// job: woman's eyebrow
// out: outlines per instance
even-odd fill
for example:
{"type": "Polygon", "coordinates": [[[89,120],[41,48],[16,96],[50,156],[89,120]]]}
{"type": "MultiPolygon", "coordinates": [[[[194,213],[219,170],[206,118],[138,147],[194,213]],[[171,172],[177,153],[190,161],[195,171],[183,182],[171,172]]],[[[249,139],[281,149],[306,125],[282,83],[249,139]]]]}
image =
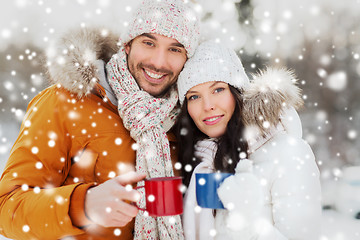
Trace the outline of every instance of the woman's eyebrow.
{"type": "Polygon", "coordinates": [[[211,85],[210,84],[210,88],[214,87],[216,85],[222,83],[217,81],[215,82],[211,85]]]}
{"type": "Polygon", "coordinates": [[[185,94],[187,95],[191,93],[197,93],[199,91],[190,90],[185,94]]]}

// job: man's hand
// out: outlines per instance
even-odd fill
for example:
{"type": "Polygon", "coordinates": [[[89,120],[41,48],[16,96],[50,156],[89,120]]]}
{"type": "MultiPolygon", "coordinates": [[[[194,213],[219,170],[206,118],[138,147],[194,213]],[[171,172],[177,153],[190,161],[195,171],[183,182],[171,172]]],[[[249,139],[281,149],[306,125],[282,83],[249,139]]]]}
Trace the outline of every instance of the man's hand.
{"type": "Polygon", "coordinates": [[[137,191],[132,189],[131,184],[135,183],[145,178],[147,174],[142,174],[131,172],[126,174],[116,177],[88,190],[85,199],[85,212],[90,219],[97,224],[106,227],[120,227],[124,226],[132,220],[137,215],[138,211],[137,207],[130,204],[129,202],[137,202],[140,198],[140,193],[137,191]]]}

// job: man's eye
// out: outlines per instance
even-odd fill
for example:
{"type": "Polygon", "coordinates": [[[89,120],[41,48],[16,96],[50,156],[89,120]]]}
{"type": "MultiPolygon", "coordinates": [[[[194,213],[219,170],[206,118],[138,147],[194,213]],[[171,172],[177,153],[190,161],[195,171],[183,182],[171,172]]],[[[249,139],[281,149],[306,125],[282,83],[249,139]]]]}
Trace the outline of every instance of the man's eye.
{"type": "Polygon", "coordinates": [[[145,44],[149,46],[154,46],[154,44],[153,43],[148,41],[144,41],[144,45],[145,44]]]}
{"type": "Polygon", "coordinates": [[[225,89],[223,88],[216,88],[214,92],[217,93],[221,92],[225,89]]]}
{"type": "Polygon", "coordinates": [[[170,48],[170,51],[174,52],[178,52],[181,53],[181,49],[175,48],[170,48]]]}

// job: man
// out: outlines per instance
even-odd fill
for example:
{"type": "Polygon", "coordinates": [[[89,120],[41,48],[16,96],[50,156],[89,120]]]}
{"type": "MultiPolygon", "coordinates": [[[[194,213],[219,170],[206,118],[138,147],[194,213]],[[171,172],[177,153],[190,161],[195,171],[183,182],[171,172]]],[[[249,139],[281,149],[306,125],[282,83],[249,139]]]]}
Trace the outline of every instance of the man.
{"type": "Polygon", "coordinates": [[[166,104],[177,99],[174,93],[173,86],[185,62],[193,53],[197,45],[199,35],[198,22],[190,8],[180,0],[145,0],[139,8],[127,31],[122,36],[119,50],[117,43],[118,38],[111,33],[98,30],[89,30],[83,29],[77,32],[71,32],[63,38],[55,51],[49,51],[48,67],[50,78],[55,84],[44,90],[31,101],[17,139],[11,151],[10,156],[0,182],[0,233],[8,238],[19,239],[59,239],[69,236],[73,239],[135,239],[150,238],[167,239],[182,238],[181,226],[180,222],[170,223],[165,218],[151,219],[139,211],[133,203],[140,199],[140,193],[130,187],[147,176],[168,175],[173,174],[172,165],[168,162],[170,154],[161,154],[164,162],[156,166],[148,166],[154,158],[142,150],[153,145],[143,145],[145,137],[157,138],[159,134],[167,132],[162,140],[164,152],[171,150],[168,143],[174,141],[174,136],[166,130],[171,129],[176,113],[173,104],[166,104]],[[133,126],[129,123],[140,115],[130,119],[139,108],[135,107],[126,112],[129,101],[149,104],[153,108],[145,112],[153,119],[152,115],[168,114],[155,123],[144,122],[144,130],[138,130],[139,124],[133,126]],[[138,216],[134,235],[134,218],[138,216]],[[163,111],[165,105],[168,111],[163,111]],[[119,58],[122,53],[125,57],[119,58]]]}

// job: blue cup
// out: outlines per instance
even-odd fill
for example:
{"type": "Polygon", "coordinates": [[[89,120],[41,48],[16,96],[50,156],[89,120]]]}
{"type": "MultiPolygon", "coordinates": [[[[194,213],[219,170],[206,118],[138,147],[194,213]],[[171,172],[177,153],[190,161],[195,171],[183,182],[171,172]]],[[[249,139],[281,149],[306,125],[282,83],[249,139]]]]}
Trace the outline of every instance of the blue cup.
{"type": "Polygon", "coordinates": [[[226,178],[232,175],[234,175],[230,173],[197,173],[195,174],[196,180],[196,197],[198,205],[203,208],[220,209],[224,209],[224,207],[218,196],[217,191],[217,190],[220,185],[224,180],[226,178]]]}

